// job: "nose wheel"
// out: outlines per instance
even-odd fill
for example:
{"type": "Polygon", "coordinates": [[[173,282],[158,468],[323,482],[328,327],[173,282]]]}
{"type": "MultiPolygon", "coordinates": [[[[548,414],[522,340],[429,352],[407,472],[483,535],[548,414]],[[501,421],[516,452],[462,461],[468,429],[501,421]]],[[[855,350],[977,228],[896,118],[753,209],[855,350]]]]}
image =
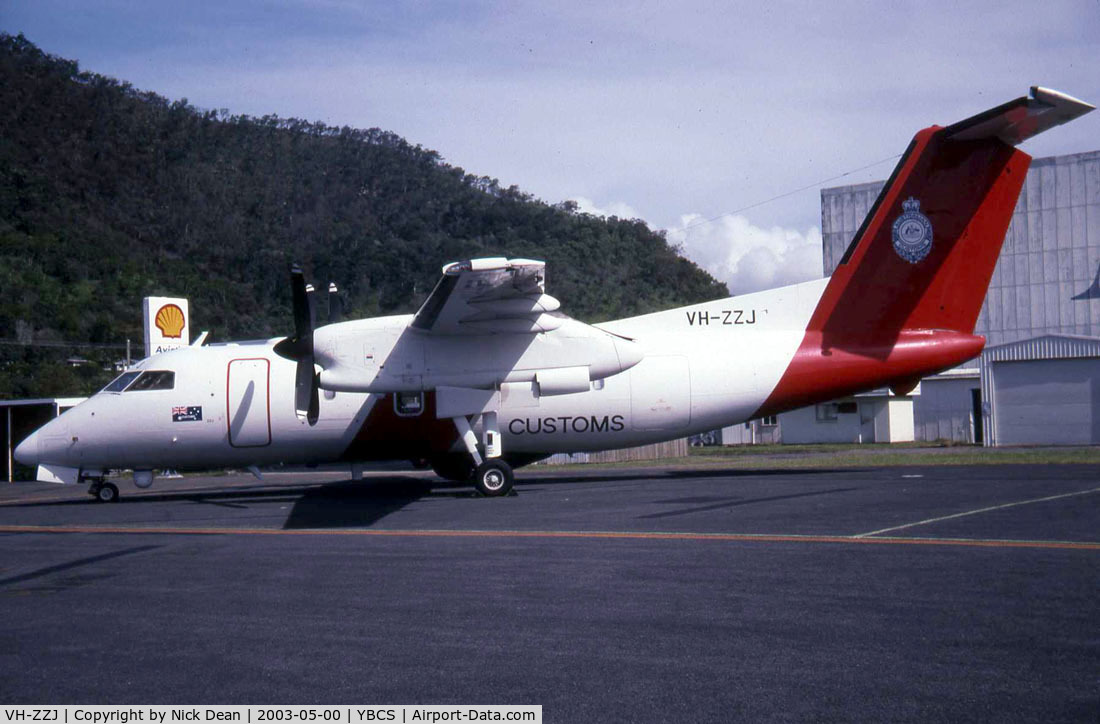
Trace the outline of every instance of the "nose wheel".
{"type": "Polygon", "coordinates": [[[110,503],[119,501],[119,491],[117,486],[111,483],[98,480],[93,482],[89,488],[88,493],[99,502],[110,503]]]}

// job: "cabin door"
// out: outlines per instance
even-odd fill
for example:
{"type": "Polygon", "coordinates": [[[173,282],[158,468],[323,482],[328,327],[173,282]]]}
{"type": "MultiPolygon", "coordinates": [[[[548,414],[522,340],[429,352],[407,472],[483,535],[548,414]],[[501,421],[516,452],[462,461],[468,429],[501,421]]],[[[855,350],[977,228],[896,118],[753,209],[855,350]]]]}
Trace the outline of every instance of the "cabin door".
{"type": "Polygon", "coordinates": [[[229,442],[232,447],[251,447],[268,445],[271,441],[269,384],[270,364],[267,359],[240,359],[229,362],[227,377],[227,419],[229,442]]]}

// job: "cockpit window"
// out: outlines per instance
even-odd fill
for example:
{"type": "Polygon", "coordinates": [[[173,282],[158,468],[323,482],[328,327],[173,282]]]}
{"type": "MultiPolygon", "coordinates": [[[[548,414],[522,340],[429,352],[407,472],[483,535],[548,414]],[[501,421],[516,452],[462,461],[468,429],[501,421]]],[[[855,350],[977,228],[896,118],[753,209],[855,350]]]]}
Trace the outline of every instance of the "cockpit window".
{"type": "Polygon", "coordinates": [[[102,390],[105,392],[121,392],[137,377],[142,373],[139,371],[125,372],[110,383],[102,390]]]}
{"type": "Polygon", "coordinates": [[[129,386],[126,391],[170,390],[174,388],[174,381],[175,373],[172,371],[146,371],[141,373],[140,377],[129,386]]]}
{"type": "Polygon", "coordinates": [[[104,392],[142,391],[157,390],[169,390],[174,389],[174,381],[175,373],[171,371],[153,371],[131,371],[123,373],[104,388],[104,392]]]}

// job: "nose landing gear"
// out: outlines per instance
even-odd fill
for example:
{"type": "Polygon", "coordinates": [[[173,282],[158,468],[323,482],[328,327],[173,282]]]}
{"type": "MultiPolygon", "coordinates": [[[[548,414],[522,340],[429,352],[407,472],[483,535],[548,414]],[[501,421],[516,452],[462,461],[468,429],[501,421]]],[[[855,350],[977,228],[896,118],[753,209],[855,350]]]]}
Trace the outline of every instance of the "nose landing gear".
{"type": "Polygon", "coordinates": [[[88,493],[99,502],[110,503],[119,501],[119,491],[117,486],[112,483],[106,482],[101,478],[97,478],[92,480],[88,493]]]}

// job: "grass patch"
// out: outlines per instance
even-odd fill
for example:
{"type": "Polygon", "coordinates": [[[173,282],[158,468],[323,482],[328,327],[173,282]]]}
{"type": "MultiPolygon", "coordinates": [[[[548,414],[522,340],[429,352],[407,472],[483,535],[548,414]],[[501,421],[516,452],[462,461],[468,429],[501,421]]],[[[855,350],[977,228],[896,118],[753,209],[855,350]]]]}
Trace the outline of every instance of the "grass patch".
{"type": "MultiPolygon", "coordinates": [[[[863,444],[751,445],[691,448],[688,456],[655,460],[591,464],[583,465],[587,468],[670,467],[675,468],[719,467],[741,469],[791,469],[821,467],[876,467],[941,465],[1084,464],[1100,464],[1100,446],[991,448],[946,442],[926,443],[863,444]]],[[[566,468],[570,465],[547,465],[554,468],[566,468]]]]}
{"type": "Polygon", "coordinates": [[[777,445],[692,448],[690,456],[681,459],[694,464],[719,464],[750,467],[807,467],[821,465],[846,466],[955,465],[1026,464],[1100,464],[1100,447],[1074,447],[990,448],[968,445],[905,443],[878,445],[777,445]]]}

